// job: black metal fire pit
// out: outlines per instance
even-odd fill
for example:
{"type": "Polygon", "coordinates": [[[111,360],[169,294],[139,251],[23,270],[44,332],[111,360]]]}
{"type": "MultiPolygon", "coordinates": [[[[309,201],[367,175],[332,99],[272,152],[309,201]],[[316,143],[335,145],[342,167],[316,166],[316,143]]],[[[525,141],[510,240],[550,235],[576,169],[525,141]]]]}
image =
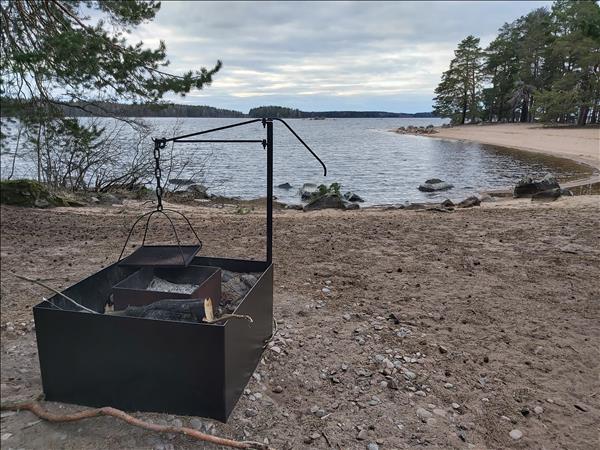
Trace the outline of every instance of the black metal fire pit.
{"type": "Polygon", "coordinates": [[[180,137],[155,140],[155,155],[157,163],[157,193],[159,208],[152,213],[162,212],[159,160],[161,148],[168,142],[212,142],[205,140],[189,140],[194,136],[261,121],[268,135],[263,140],[231,141],[221,140],[217,142],[252,142],[262,144],[267,154],[267,224],[266,261],[260,261],[181,255],[181,245],[173,246],[154,260],[155,266],[200,266],[240,273],[258,273],[257,281],[243,296],[233,313],[252,317],[253,322],[230,319],[220,323],[194,323],[123,316],[104,313],[114,288],[145,266],[153,266],[150,246],[142,246],[137,265],[133,256],[111,265],[34,307],[36,334],[44,393],[47,400],[94,406],[111,406],[130,411],[148,411],[209,417],[222,421],[226,421],[250,378],[272,333],[273,313],[272,214],[273,186],[273,120],[281,121],[322,164],[326,174],[325,165],[287,124],[280,119],[256,119],[180,137]],[[95,312],[87,312],[69,299],[95,312]]]}

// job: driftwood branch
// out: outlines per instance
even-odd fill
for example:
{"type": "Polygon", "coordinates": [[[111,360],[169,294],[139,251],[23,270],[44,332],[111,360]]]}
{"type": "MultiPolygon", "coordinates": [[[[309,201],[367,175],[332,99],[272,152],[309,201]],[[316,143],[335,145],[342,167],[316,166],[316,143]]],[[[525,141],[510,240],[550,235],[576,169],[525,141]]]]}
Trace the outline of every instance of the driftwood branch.
{"type": "Polygon", "coordinates": [[[7,272],[15,277],[20,279],[26,281],[36,284],[61,296],[75,305],[80,308],[88,312],[95,314],[99,314],[98,312],[88,308],[82,305],[73,299],[61,292],[37,280],[33,279],[17,274],[13,272],[7,272]]]}
{"type": "Polygon", "coordinates": [[[140,419],[134,417],[118,409],[110,407],[105,407],[85,410],[69,414],[57,414],[47,411],[38,402],[26,402],[18,404],[4,404],[0,407],[2,411],[21,411],[26,410],[31,412],[39,418],[53,423],[70,422],[101,416],[110,416],[121,420],[131,425],[136,426],[151,431],[162,433],[174,433],[186,435],[194,439],[226,447],[241,449],[272,450],[267,445],[262,443],[249,441],[238,441],[209,434],[203,433],[194,429],[186,427],[165,426],[146,422],[140,419]]]}
{"type": "Polygon", "coordinates": [[[207,320],[206,318],[202,321],[205,323],[211,324],[220,322],[225,321],[229,319],[243,319],[248,321],[252,324],[254,322],[251,316],[247,315],[231,314],[226,314],[212,320],[207,320]]]}

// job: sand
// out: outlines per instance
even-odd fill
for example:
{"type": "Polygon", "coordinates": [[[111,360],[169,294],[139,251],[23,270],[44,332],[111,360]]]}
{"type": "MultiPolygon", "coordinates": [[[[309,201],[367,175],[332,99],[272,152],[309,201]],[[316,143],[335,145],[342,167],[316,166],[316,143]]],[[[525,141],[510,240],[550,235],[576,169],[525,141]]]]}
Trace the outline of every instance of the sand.
{"type": "Polygon", "coordinates": [[[485,144],[489,144],[569,158],[589,165],[600,170],[600,128],[596,127],[566,128],[562,127],[550,128],[529,124],[495,124],[493,125],[471,126],[460,126],[449,128],[437,128],[439,132],[431,137],[459,140],[467,140],[485,144]]]}
{"type": "MultiPolygon", "coordinates": [[[[326,448],[365,449],[368,443],[377,442],[380,449],[421,448],[557,448],[593,449],[597,446],[600,400],[598,345],[600,337],[600,220],[598,196],[579,196],[542,204],[518,199],[450,213],[392,210],[326,211],[320,212],[276,211],[274,222],[275,299],[274,313],[279,325],[277,334],[227,424],[181,416],[135,413],[136,417],[164,424],[181,423],[232,438],[267,441],[276,449],[326,448]],[[428,410],[434,420],[424,423],[416,414],[428,410]],[[515,428],[523,433],[518,441],[509,436],[515,428]],[[321,292],[327,285],[330,295],[321,292]]],[[[130,224],[142,210],[140,204],[128,202],[123,206],[42,210],[1,207],[2,313],[1,371],[2,401],[20,401],[37,396],[42,391],[34,333],[31,329],[31,308],[47,292],[6,275],[6,267],[61,289],[116,261],[130,224]]],[[[166,448],[190,449],[199,447],[185,437],[153,434],[104,417],[65,425],[39,422],[28,411],[2,417],[3,448],[47,449],[166,448]]],[[[220,208],[172,206],[187,213],[205,243],[201,254],[230,257],[261,258],[264,254],[264,210],[235,215],[235,206],[220,208]]],[[[56,412],[79,410],[80,406],[52,404],[46,406],[56,412]]],[[[166,223],[157,233],[170,236],[166,223]]]]}

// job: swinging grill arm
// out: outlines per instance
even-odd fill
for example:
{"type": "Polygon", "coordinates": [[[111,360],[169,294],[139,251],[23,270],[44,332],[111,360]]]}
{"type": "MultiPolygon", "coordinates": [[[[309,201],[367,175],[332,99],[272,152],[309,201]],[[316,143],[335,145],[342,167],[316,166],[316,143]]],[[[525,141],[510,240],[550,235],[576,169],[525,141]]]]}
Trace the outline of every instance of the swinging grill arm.
{"type": "Polygon", "coordinates": [[[320,158],[292,128],[287,122],[279,118],[264,118],[260,119],[255,119],[224,126],[202,131],[174,137],[170,138],[155,139],[155,142],[159,142],[164,146],[167,142],[182,143],[259,143],[263,145],[263,149],[267,147],[267,140],[230,140],[226,139],[214,140],[204,140],[188,139],[193,137],[214,132],[241,126],[248,125],[253,123],[262,122],[264,128],[267,122],[279,121],[283,124],[323,167],[323,173],[325,177],[327,174],[327,168],[323,161],[320,158]]]}

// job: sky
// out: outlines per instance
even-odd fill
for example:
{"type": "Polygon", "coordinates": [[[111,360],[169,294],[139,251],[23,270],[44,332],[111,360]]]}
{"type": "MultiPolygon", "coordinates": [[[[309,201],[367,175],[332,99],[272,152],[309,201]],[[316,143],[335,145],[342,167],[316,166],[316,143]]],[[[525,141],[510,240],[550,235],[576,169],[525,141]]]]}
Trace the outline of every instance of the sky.
{"type": "Polygon", "coordinates": [[[154,21],[140,26],[131,32],[130,41],[142,40],[147,46],[156,46],[161,39],[166,43],[171,72],[178,73],[201,67],[212,67],[218,59],[223,60],[223,68],[216,74],[212,85],[192,92],[185,97],[171,96],[166,99],[179,103],[201,104],[247,112],[249,108],[264,105],[279,105],[309,111],[342,110],[370,110],[413,113],[431,110],[434,91],[449,63],[458,42],[470,34],[480,37],[483,47],[493,39],[499,27],[538,7],[550,6],[551,2],[532,1],[430,2],[215,2],[163,1],[162,7],[154,21]]]}

